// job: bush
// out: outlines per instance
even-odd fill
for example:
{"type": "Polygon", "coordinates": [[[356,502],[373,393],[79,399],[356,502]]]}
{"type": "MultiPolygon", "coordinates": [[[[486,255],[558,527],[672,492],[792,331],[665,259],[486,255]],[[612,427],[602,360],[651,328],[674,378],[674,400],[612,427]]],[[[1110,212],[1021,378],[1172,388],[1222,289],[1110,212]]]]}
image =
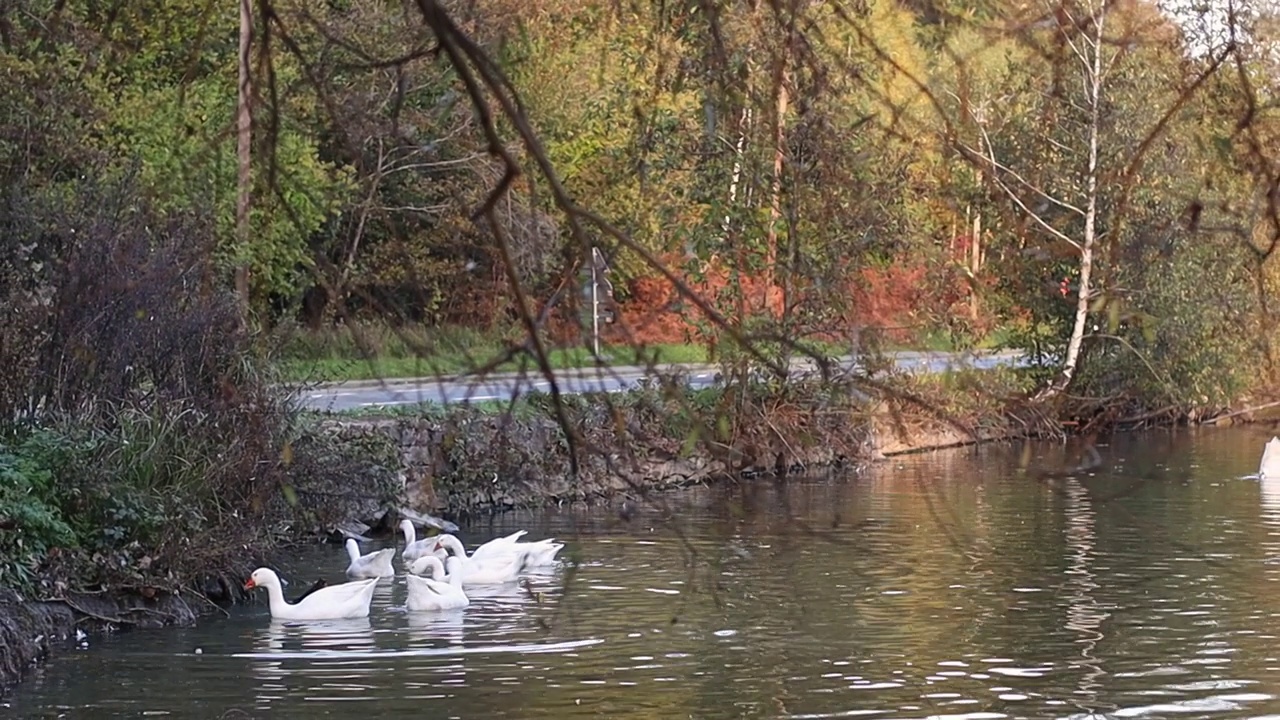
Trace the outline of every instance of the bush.
{"type": "Polygon", "coordinates": [[[1246,394],[1260,387],[1265,378],[1265,357],[1254,329],[1260,309],[1249,285],[1250,259],[1245,248],[1207,244],[1195,238],[1180,238],[1159,247],[1166,252],[1147,251],[1123,280],[1133,291],[1094,302],[1101,306],[1090,320],[1099,327],[1088,346],[1078,381],[1078,393],[1097,398],[1132,398],[1137,405],[1148,409],[1171,407],[1183,412],[1212,412],[1232,405],[1246,394]]]}
{"type": "Polygon", "coordinates": [[[50,469],[24,451],[30,448],[19,448],[17,452],[0,451],[0,585],[27,589],[32,586],[45,555],[54,548],[72,546],[76,543],[72,529],[65,521],[55,502],[53,475],[50,469]]]}
{"type": "Polygon", "coordinates": [[[281,491],[296,482],[290,473],[292,446],[299,433],[291,397],[278,386],[230,294],[217,279],[212,219],[200,212],[156,214],[125,185],[108,190],[85,184],[71,192],[24,196],[14,192],[0,202],[0,310],[21,319],[0,331],[0,366],[7,372],[0,397],[0,419],[9,441],[0,446],[7,483],[0,499],[0,510],[16,530],[0,531],[0,582],[29,585],[40,568],[42,583],[180,584],[206,572],[241,571],[247,552],[265,550],[292,521],[292,509],[281,491]]]}
{"type": "Polygon", "coordinates": [[[61,586],[182,586],[207,573],[236,573],[280,538],[326,527],[364,512],[372,515],[387,504],[397,491],[391,471],[396,462],[395,446],[359,446],[296,421],[284,426],[278,457],[264,458],[260,475],[271,481],[267,491],[249,498],[229,491],[239,486],[226,480],[226,432],[212,425],[216,420],[187,411],[177,417],[143,415],[130,408],[98,417],[113,419],[94,427],[79,419],[21,432],[22,436],[0,445],[0,585],[56,596],[61,586]]]}

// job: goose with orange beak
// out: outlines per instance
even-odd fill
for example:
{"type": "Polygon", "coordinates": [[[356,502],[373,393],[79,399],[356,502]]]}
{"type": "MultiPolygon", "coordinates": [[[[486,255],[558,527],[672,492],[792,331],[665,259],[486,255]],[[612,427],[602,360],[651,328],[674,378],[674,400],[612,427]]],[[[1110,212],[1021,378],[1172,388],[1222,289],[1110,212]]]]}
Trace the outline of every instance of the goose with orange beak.
{"type": "Polygon", "coordinates": [[[267,590],[271,616],[276,619],[289,620],[328,620],[362,618],[368,616],[372,597],[378,578],[349,582],[320,588],[308,594],[296,603],[290,603],[284,598],[280,577],[270,568],[257,568],[243,586],[246,590],[261,587],[267,590]]]}

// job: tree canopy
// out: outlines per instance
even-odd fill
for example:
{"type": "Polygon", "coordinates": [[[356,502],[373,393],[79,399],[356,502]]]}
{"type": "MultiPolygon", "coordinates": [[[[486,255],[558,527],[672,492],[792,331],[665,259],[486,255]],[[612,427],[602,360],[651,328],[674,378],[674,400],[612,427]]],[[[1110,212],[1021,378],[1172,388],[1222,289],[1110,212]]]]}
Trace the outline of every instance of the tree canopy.
{"type": "MultiPolygon", "coordinates": [[[[867,333],[945,333],[958,347],[993,338],[1078,370],[1079,392],[1104,397],[1127,392],[1177,406],[1225,403],[1274,378],[1275,239],[1280,236],[1275,160],[1276,20],[1262,3],[1225,15],[1178,2],[915,2],[704,1],[688,3],[423,2],[257,0],[252,59],[254,126],[251,233],[235,234],[237,11],[227,2],[24,2],[0,11],[0,176],[10,194],[55,198],[84,193],[85,183],[127,181],[154,212],[215,217],[217,283],[229,283],[233,265],[249,267],[251,311],[262,325],[296,319],[318,326],[367,318],[487,327],[532,315],[540,323],[573,322],[571,282],[592,245],[611,259],[619,299],[678,316],[684,332],[715,341],[725,334],[840,343],[867,333]],[[606,227],[565,213],[568,201],[611,223],[606,227]],[[643,291],[654,283],[684,287],[658,296],[643,291]]],[[[31,251],[10,247],[3,252],[7,275],[21,275],[31,251]]],[[[49,255],[66,229],[49,228],[49,255]]]]}

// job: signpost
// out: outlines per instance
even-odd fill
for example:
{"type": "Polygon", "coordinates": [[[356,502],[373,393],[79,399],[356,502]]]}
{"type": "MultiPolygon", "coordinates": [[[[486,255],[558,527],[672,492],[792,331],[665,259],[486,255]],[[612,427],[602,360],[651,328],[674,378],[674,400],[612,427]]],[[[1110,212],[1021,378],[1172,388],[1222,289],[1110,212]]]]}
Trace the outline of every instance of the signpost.
{"type": "Polygon", "coordinates": [[[591,341],[590,346],[595,357],[599,358],[601,350],[600,333],[601,322],[610,323],[614,321],[614,315],[608,306],[613,298],[613,287],[605,275],[611,271],[598,247],[592,247],[590,260],[584,288],[584,298],[587,302],[591,316],[591,341]]]}

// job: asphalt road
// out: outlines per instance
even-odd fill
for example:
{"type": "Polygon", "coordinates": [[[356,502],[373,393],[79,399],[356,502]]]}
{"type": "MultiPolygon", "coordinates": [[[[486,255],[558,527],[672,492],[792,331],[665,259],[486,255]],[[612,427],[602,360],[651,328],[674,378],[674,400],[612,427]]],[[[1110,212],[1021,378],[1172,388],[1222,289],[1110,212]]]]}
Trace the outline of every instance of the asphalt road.
{"type": "MultiPolygon", "coordinates": [[[[460,403],[482,401],[509,400],[515,395],[551,391],[551,382],[537,372],[493,374],[483,377],[389,379],[384,381],[358,381],[322,384],[303,389],[303,405],[310,409],[324,411],[345,411],[363,408],[423,403],[460,403]]],[[[620,392],[636,389],[677,371],[684,374],[688,385],[695,389],[715,385],[719,378],[719,366],[703,364],[661,365],[655,368],[635,367],[610,367],[562,370],[556,371],[556,382],[561,393],[620,392]]],[[[1022,354],[1013,351],[998,353],[959,353],[905,351],[887,354],[898,368],[913,372],[938,372],[951,368],[967,367],[987,369],[1002,365],[1016,365],[1022,360],[1022,354]]],[[[792,373],[812,372],[814,366],[811,360],[793,362],[792,373]]],[[[853,367],[854,358],[841,358],[841,366],[853,367]]]]}

